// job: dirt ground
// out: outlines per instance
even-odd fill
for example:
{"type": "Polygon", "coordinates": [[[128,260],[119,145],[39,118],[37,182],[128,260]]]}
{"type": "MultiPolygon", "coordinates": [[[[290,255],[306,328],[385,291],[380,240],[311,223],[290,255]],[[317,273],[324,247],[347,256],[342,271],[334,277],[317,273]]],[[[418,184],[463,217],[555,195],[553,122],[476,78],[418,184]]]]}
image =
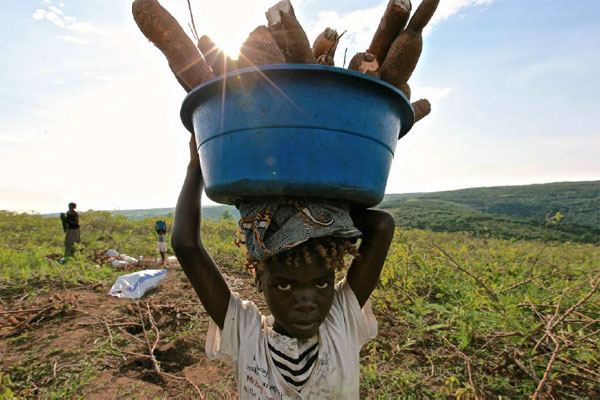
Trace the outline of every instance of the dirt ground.
{"type": "MultiPolygon", "coordinates": [[[[36,296],[18,295],[2,296],[0,306],[4,321],[0,328],[0,372],[8,375],[14,386],[18,384],[20,395],[35,397],[74,397],[83,396],[88,399],[157,398],[182,399],[199,397],[232,399],[237,397],[232,371],[228,365],[208,359],[204,352],[205,335],[208,328],[209,318],[178,265],[170,264],[165,280],[155,289],[145,295],[141,301],[115,298],[107,295],[112,282],[102,285],[67,288],[49,284],[36,296]],[[155,361],[149,356],[154,347],[155,361]],[[9,316],[16,318],[9,321],[9,316]]],[[[231,288],[264,309],[264,299],[255,291],[250,274],[225,270],[225,276],[231,288]]],[[[162,268],[157,262],[154,268],[162,268]]]]}

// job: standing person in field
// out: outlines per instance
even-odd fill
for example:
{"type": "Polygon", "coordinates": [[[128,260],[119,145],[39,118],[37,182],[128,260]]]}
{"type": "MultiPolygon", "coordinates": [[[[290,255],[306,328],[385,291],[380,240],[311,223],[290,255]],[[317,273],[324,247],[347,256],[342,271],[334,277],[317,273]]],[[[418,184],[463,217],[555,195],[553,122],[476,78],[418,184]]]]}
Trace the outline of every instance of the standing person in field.
{"type": "Polygon", "coordinates": [[[160,220],[155,223],[155,229],[158,235],[157,250],[160,254],[163,266],[166,263],[165,258],[167,249],[166,246],[166,232],[167,230],[165,221],[160,220]]]}
{"type": "MultiPolygon", "coordinates": [[[[215,263],[203,245],[200,237],[202,177],[196,144],[193,137],[190,143],[191,158],[176,209],[171,243],[183,269],[212,320],[206,340],[206,353],[210,358],[230,361],[234,369],[240,399],[359,399],[359,353],[362,346],[377,335],[377,324],[368,300],[378,281],[394,232],[394,222],[390,215],[381,211],[358,209],[351,212],[351,223],[363,233],[359,249],[346,237],[326,236],[306,240],[274,255],[259,259],[248,253],[246,266],[254,273],[259,292],[263,292],[271,315],[263,316],[252,302],[241,300],[237,293],[231,291],[215,263]],[[348,254],[354,256],[342,281],[335,285],[335,270],[345,267],[343,257],[348,254]]],[[[301,229],[283,230],[288,236],[300,235],[326,219],[305,209],[288,221],[301,229]]],[[[268,225],[271,217],[259,212],[253,228],[268,225]]],[[[244,229],[250,220],[242,216],[240,227],[244,229]]]]}
{"type": "Polygon", "coordinates": [[[79,218],[78,214],[76,210],[77,205],[72,202],[68,204],[69,209],[66,214],[61,212],[61,220],[63,225],[63,229],[65,233],[64,249],[64,258],[73,256],[74,252],[74,243],[80,243],[80,231],[79,218]]]}

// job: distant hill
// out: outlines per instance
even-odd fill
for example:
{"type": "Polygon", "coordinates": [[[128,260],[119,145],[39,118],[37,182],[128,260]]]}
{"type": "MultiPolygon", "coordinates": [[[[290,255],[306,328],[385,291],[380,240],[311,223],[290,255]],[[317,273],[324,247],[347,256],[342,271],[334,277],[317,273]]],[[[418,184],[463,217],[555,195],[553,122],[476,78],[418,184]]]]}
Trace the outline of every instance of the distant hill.
{"type": "Polygon", "coordinates": [[[559,212],[565,216],[565,221],[576,224],[600,228],[600,181],[588,181],[586,182],[570,182],[539,184],[519,186],[503,186],[465,189],[430,193],[396,194],[386,195],[382,204],[392,204],[414,198],[421,200],[449,202],[465,206],[481,212],[522,218],[530,218],[540,221],[544,220],[548,214],[559,212]]]}
{"type": "Polygon", "coordinates": [[[545,239],[563,241],[596,242],[600,241],[600,180],[589,182],[570,182],[515,186],[476,188],[430,193],[398,194],[387,195],[378,208],[388,211],[394,216],[397,226],[450,232],[465,231],[473,234],[504,238],[529,239],[545,239]],[[556,215],[558,211],[565,217],[560,221],[546,227],[546,217],[556,215]]]}
{"type": "MultiPolygon", "coordinates": [[[[121,214],[135,220],[142,219],[149,217],[157,217],[174,215],[175,208],[158,208],[156,209],[121,210],[111,211],[114,213],[121,214]]],[[[202,207],[202,217],[206,219],[220,219],[225,211],[229,211],[234,219],[239,219],[239,213],[234,206],[224,205],[211,205],[202,207]]]]}

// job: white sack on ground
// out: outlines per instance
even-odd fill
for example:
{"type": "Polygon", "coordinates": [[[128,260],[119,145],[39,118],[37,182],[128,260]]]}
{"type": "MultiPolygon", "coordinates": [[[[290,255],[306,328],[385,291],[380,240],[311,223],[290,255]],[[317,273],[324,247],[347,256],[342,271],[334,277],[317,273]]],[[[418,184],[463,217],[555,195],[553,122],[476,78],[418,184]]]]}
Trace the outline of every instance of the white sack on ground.
{"type": "Polygon", "coordinates": [[[106,257],[118,257],[119,255],[119,253],[114,249],[110,249],[106,251],[104,255],[106,257]]]}
{"type": "Polygon", "coordinates": [[[114,268],[118,268],[122,266],[124,266],[130,264],[126,261],[120,260],[113,260],[111,263],[111,267],[114,268]]]}
{"type": "Polygon", "coordinates": [[[163,269],[159,270],[144,270],[118,277],[115,283],[110,290],[109,295],[121,298],[139,299],[148,291],[158,286],[166,276],[168,270],[163,269]]]}
{"type": "Polygon", "coordinates": [[[129,263],[137,263],[138,261],[138,259],[131,257],[125,254],[122,254],[118,257],[120,257],[120,259],[129,263]]]}

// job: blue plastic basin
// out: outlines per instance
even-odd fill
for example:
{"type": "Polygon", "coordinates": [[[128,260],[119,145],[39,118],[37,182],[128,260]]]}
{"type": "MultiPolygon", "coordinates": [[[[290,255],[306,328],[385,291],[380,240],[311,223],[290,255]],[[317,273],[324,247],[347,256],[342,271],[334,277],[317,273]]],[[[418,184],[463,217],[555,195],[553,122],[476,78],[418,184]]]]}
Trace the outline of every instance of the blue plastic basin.
{"type": "Polygon", "coordinates": [[[184,100],[181,111],[181,118],[187,129],[196,135],[206,193],[215,202],[230,204],[259,197],[338,199],[366,206],[374,206],[382,200],[397,141],[411,129],[414,119],[414,112],[408,100],[400,91],[383,81],[354,71],[328,66],[300,64],[283,64],[237,70],[206,82],[192,90],[184,100]]]}

